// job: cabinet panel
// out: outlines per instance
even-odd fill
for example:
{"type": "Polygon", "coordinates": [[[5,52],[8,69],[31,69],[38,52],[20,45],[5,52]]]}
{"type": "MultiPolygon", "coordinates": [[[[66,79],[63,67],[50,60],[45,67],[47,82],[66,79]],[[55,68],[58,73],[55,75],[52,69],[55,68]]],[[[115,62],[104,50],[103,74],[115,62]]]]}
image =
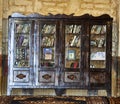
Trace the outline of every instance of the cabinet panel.
{"type": "Polygon", "coordinates": [[[28,83],[30,80],[30,72],[28,71],[22,70],[24,71],[13,71],[13,77],[14,75],[13,80],[13,82],[17,82],[17,83],[21,82],[19,83],[28,83]]]}
{"type": "Polygon", "coordinates": [[[64,81],[67,82],[79,82],[80,80],[80,73],[78,72],[65,72],[64,81]]]}
{"type": "Polygon", "coordinates": [[[36,78],[36,85],[44,87],[48,88],[47,87],[51,88],[50,87],[50,86],[52,87],[56,85],[58,85],[58,81],[55,81],[59,79],[57,77],[56,79],[56,74],[58,74],[58,71],[55,71],[59,69],[59,64],[58,59],[59,61],[59,55],[58,51],[59,47],[59,40],[58,42],[59,35],[57,31],[58,25],[58,21],[56,20],[42,19],[44,20],[39,20],[37,24],[38,24],[38,28],[37,32],[38,30],[37,47],[36,45],[37,49],[36,50],[38,54],[36,55],[36,59],[38,59],[35,63],[37,67],[35,71],[37,70],[38,71],[36,78]]]}
{"type": "Polygon", "coordinates": [[[84,85],[83,80],[86,81],[85,80],[83,76],[85,75],[83,75],[84,69],[82,69],[81,64],[82,64],[82,60],[83,56],[81,54],[83,50],[82,51],[81,44],[82,36],[84,32],[83,31],[85,27],[84,28],[85,24],[84,26],[81,21],[77,22],[79,21],[71,21],[73,20],[67,21],[68,20],[64,21],[62,30],[63,28],[63,33],[61,37],[62,41],[61,42],[62,46],[61,44],[61,57],[62,55],[61,60],[62,58],[61,63],[61,79],[60,86],[64,86],[66,88],[74,88],[83,87],[84,85]],[[82,80],[80,79],[84,79],[82,80]]]}
{"type": "Polygon", "coordinates": [[[90,84],[91,88],[95,88],[93,89],[97,88],[96,89],[107,87],[105,88],[109,90],[110,89],[110,85],[109,81],[110,83],[109,75],[105,72],[90,72],[90,84]]]}
{"type": "Polygon", "coordinates": [[[97,84],[98,83],[102,84],[106,83],[106,73],[104,72],[91,72],[90,75],[90,83],[97,84]]]}
{"type": "Polygon", "coordinates": [[[111,87],[111,70],[110,66],[111,68],[110,62],[111,64],[111,54],[110,56],[111,51],[111,47],[108,46],[111,46],[111,43],[109,39],[111,39],[112,35],[112,31],[108,31],[111,30],[112,30],[112,28],[108,22],[104,20],[103,21],[97,20],[99,21],[94,20],[96,21],[91,21],[90,26],[90,65],[89,63],[90,71],[90,75],[89,77],[90,81],[89,85],[90,83],[90,88],[93,89],[106,89],[109,93],[110,95],[111,91],[110,93],[111,87]]]}
{"type": "Polygon", "coordinates": [[[39,77],[38,75],[39,78],[38,79],[39,83],[55,83],[55,72],[53,71],[39,71],[39,77]]]}
{"type": "Polygon", "coordinates": [[[33,85],[33,75],[32,77],[33,69],[33,52],[32,48],[33,42],[32,38],[33,38],[32,34],[33,30],[33,25],[32,27],[33,22],[32,20],[17,18],[13,18],[9,19],[9,33],[8,38],[9,36],[8,47],[8,65],[9,69],[8,80],[8,90],[7,94],[9,95],[11,90],[9,89],[16,88],[27,88],[33,85]]]}
{"type": "Polygon", "coordinates": [[[106,41],[107,43],[106,38],[107,32],[106,34],[107,28],[107,26],[105,25],[100,24],[102,25],[92,25],[91,28],[90,34],[91,32],[90,41],[90,67],[93,68],[106,68],[106,41]]]}

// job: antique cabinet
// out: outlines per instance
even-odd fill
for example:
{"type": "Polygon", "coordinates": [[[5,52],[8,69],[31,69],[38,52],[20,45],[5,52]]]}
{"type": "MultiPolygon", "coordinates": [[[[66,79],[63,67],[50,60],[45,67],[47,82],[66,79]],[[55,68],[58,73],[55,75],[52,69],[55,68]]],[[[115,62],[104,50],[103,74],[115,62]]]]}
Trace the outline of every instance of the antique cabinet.
{"type": "Polygon", "coordinates": [[[10,95],[13,88],[50,88],[63,90],[69,88],[79,89],[94,90],[106,90],[110,96],[111,92],[111,60],[112,31],[112,18],[108,15],[105,14],[101,16],[96,17],[90,16],[92,15],[86,14],[81,16],[65,15],[54,15],[50,14],[47,16],[36,14],[32,14],[28,16],[25,16],[21,14],[15,13],[9,17],[9,26],[8,59],[9,70],[8,73],[8,84],[7,95],[10,95]]]}

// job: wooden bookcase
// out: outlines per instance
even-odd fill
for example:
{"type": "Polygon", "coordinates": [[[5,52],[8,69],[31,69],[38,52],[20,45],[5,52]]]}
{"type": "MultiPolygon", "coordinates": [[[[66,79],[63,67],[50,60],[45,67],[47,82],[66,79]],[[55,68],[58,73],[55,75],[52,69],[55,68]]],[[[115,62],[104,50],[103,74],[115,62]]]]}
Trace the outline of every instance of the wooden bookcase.
{"type": "Polygon", "coordinates": [[[98,90],[106,90],[108,93],[108,95],[111,95],[111,62],[112,58],[111,53],[112,53],[111,49],[112,43],[112,18],[106,14],[96,17],[90,16],[92,15],[86,14],[81,16],[65,15],[51,15],[45,16],[37,14],[33,14],[26,16],[17,13],[13,13],[9,18],[9,26],[8,59],[9,68],[8,79],[8,86],[7,95],[10,95],[13,88],[52,88],[56,90],[63,90],[71,88],[77,89],[98,90]]]}

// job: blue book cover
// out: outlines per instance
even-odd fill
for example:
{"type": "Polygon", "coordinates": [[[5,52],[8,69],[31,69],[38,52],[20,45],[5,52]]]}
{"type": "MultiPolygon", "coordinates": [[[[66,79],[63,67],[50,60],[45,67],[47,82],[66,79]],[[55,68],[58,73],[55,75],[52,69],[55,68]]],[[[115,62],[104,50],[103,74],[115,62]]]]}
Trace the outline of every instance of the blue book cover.
{"type": "Polygon", "coordinates": [[[43,48],[43,53],[45,61],[46,60],[51,60],[52,58],[52,48],[43,48]]]}

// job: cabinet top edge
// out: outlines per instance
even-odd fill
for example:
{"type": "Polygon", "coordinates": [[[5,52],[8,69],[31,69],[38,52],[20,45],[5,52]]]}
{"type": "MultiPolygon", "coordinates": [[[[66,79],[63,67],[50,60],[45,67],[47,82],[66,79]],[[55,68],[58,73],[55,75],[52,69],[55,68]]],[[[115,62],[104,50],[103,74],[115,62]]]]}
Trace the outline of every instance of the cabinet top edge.
{"type": "Polygon", "coordinates": [[[70,14],[71,15],[63,14],[58,14],[54,15],[50,13],[47,14],[49,15],[44,15],[36,13],[31,13],[33,14],[26,15],[19,13],[17,13],[17,12],[12,14],[8,17],[11,18],[27,18],[25,17],[32,18],[57,18],[55,19],[60,18],[70,18],[71,19],[72,18],[85,19],[87,18],[92,19],[92,18],[97,19],[108,19],[113,20],[112,16],[111,18],[109,14],[103,14],[99,16],[94,16],[90,14],[85,14],[78,16],[74,16],[74,13],[70,14]]]}

